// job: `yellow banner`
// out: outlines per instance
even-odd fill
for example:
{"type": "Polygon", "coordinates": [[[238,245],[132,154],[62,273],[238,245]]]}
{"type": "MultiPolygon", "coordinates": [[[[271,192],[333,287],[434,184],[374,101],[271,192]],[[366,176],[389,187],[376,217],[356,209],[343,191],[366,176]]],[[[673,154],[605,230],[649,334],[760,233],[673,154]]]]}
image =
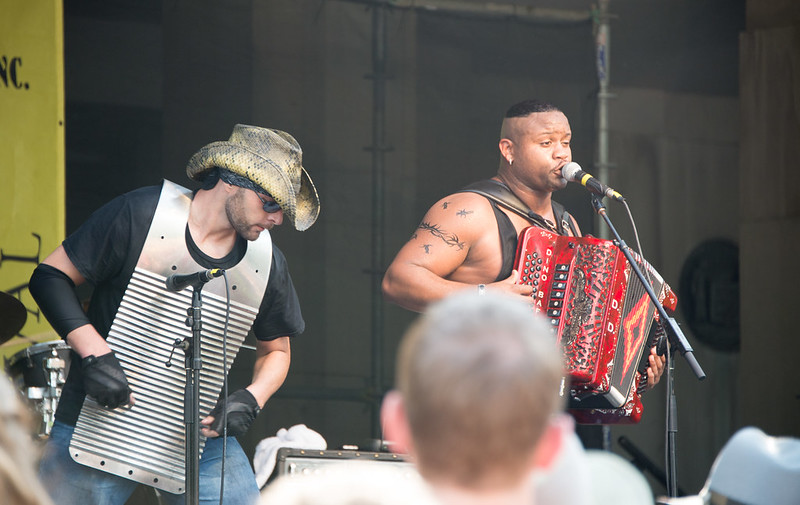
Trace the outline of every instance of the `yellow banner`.
{"type": "Polygon", "coordinates": [[[36,265],[63,240],[65,232],[63,17],[61,0],[5,0],[0,18],[0,175],[0,306],[0,355],[8,356],[33,342],[57,338],[27,290],[29,278],[36,265]],[[24,326],[15,334],[8,335],[9,329],[19,320],[20,306],[24,306],[24,326]]]}

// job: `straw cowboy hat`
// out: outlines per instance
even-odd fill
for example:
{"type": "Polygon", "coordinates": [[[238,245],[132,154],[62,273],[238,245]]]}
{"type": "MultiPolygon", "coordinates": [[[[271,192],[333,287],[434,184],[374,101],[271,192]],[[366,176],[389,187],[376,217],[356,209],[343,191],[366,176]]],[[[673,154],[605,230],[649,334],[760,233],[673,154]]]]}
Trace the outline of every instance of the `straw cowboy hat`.
{"type": "Polygon", "coordinates": [[[191,180],[202,181],[209,170],[215,167],[222,168],[247,178],[268,192],[280,206],[289,222],[299,231],[307,230],[316,220],[320,211],[320,204],[316,188],[302,165],[302,151],[296,140],[288,133],[278,130],[240,124],[236,124],[228,141],[213,142],[205,146],[192,156],[187,165],[187,174],[191,180]]]}

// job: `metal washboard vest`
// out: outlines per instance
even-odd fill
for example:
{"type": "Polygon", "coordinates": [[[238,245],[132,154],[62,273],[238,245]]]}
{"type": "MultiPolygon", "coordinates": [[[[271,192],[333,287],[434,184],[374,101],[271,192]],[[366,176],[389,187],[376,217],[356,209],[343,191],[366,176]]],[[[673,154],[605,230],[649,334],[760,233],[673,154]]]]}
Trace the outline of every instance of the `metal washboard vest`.
{"type": "MultiPolygon", "coordinates": [[[[109,332],[107,342],[120,361],[136,399],[135,406],[111,410],[101,407],[88,396],[84,402],[70,446],[70,454],[76,462],[169,492],[179,494],[185,492],[185,452],[186,444],[184,410],[186,375],[183,352],[179,349],[174,353],[170,368],[166,366],[175,341],[191,337],[191,329],[185,325],[187,310],[192,304],[191,289],[171,293],[165,286],[166,277],[175,273],[189,273],[204,269],[193,260],[186,246],[185,232],[192,192],[165,179],[156,210],[143,249],[109,332]]],[[[272,243],[268,231],[249,244],[244,258],[234,267],[226,270],[230,286],[230,315],[227,344],[227,368],[232,364],[256,317],[269,277],[272,255],[272,243]]],[[[203,322],[201,338],[200,411],[202,418],[214,407],[223,383],[223,360],[222,347],[226,308],[226,285],[223,279],[203,287],[203,322]]],[[[205,438],[201,436],[200,451],[204,448],[205,438]]]]}

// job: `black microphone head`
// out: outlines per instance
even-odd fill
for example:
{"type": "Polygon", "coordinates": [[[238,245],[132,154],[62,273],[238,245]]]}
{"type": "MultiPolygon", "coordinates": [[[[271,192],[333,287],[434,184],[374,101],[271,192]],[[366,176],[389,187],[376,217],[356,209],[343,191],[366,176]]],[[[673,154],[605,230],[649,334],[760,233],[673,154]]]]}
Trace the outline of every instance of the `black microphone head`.
{"type": "Polygon", "coordinates": [[[580,165],[575,162],[570,162],[562,167],[562,177],[569,181],[578,182],[580,179],[579,173],[582,172],[580,165]]]}

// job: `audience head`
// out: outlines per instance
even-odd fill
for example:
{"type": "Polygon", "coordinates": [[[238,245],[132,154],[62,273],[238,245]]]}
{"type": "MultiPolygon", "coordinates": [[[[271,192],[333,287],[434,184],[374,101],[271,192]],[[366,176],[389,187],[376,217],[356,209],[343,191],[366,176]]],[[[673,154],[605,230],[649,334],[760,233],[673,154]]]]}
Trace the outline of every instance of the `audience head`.
{"type": "Polygon", "coordinates": [[[534,468],[557,451],[560,439],[555,440],[557,429],[550,430],[551,421],[564,406],[558,390],[563,376],[561,356],[554,337],[545,321],[532,313],[529,305],[506,296],[487,292],[485,296],[474,294],[456,294],[430,307],[406,333],[399,347],[396,372],[396,391],[389,393],[384,401],[383,418],[387,437],[399,451],[408,451],[426,480],[469,489],[483,490],[513,485],[529,475],[534,468]],[[551,430],[553,437],[541,437],[551,430]]]}

